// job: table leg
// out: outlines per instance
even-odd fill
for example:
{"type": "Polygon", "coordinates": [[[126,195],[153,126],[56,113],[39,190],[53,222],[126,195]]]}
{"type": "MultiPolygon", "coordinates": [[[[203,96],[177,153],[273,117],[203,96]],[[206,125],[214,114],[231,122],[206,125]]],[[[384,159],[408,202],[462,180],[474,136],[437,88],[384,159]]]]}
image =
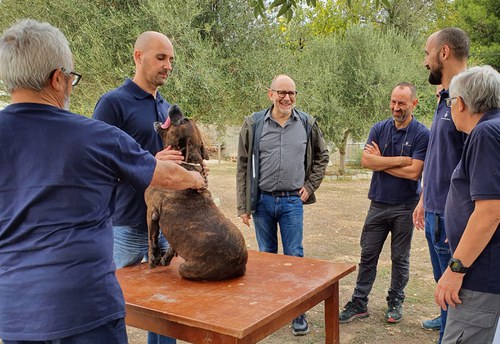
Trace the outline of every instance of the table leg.
{"type": "Polygon", "coordinates": [[[325,344],[340,344],[339,312],[339,288],[338,281],[332,285],[331,289],[332,293],[325,301],[325,344]]]}

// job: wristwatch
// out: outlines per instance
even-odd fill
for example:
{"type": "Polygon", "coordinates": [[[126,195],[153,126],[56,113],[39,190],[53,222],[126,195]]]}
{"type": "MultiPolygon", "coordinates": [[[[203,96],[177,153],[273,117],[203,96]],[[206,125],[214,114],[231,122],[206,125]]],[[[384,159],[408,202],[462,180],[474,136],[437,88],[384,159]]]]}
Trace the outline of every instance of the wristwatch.
{"type": "Polygon", "coordinates": [[[468,271],[469,267],[465,267],[460,260],[452,257],[449,261],[448,265],[450,268],[452,272],[462,273],[466,273],[468,271]]]}

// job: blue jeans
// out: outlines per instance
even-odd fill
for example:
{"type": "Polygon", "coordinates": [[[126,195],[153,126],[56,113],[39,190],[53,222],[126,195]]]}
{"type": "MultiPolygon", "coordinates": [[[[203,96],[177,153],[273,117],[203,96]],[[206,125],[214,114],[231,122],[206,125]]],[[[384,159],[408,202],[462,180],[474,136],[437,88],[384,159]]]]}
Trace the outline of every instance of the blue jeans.
{"type": "MultiPolygon", "coordinates": [[[[148,249],[148,234],[147,223],[127,226],[114,226],[113,229],[114,240],[113,257],[117,269],[123,267],[137,264],[141,262],[144,258],[147,259],[148,249]]],[[[168,250],[169,245],[162,233],[160,233],[159,240],[159,244],[162,252],[168,250]]]]}
{"type": "Polygon", "coordinates": [[[120,318],[111,321],[99,327],[83,333],[59,339],[39,341],[31,341],[3,340],[3,344],[90,344],[88,343],[97,344],[127,344],[128,342],[126,328],[124,318],[120,318]]]}
{"type": "Polygon", "coordinates": [[[259,251],[263,252],[278,253],[278,239],[277,235],[278,225],[280,230],[283,247],[283,253],[286,255],[303,257],[303,247],[302,243],[303,235],[303,204],[299,195],[293,195],[280,197],[278,196],[274,197],[270,195],[261,193],[253,217],[259,251]]]}
{"type": "MultiPolygon", "coordinates": [[[[113,226],[114,241],[113,256],[117,268],[138,264],[145,258],[147,261],[148,245],[148,234],[147,223],[128,226],[113,226]]],[[[162,336],[148,331],[148,344],[175,344],[176,340],[173,338],[162,336]]],[[[160,231],[159,242],[160,248],[162,252],[168,250],[169,244],[161,232],[160,231]]]]}
{"type": "Polygon", "coordinates": [[[417,202],[413,202],[406,204],[398,204],[394,205],[372,201],[365,221],[360,240],[361,250],[361,255],[356,285],[352,298],[359,300],[362,304],[367,305],[368,301],[368,296],[371,290],[376,277],[377,267],[379,257],[389,233],[391,233],[391,259],[392,263],[391,278],[391,283],[388,293],[388,300],[397,298],[404,301],[405,297],[404,291],[409,279],[409,263],[413,227],[412,214],[417,202]]]}
{"type": "MultiPolygon", "coordinates": [[[[432,213],[425,211],[425,235],[428,243],[432,267],[435,281],[438,282],[448,265],[448,263],[451,257],[451,250],[448,243],[445,242],[446,238],[444,216],[443,214],[432,213]]],[[[441,310],[441,325],[439,337],[439,343],[441,342],[446,325],[447,311],[441,310]]]]}

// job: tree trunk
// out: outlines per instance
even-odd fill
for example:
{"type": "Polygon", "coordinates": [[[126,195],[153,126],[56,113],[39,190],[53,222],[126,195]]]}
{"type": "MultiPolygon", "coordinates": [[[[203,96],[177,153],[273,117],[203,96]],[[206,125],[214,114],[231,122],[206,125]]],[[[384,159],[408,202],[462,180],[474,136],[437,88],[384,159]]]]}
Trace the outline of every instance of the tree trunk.
{"type": "Polygon", "coordinates": [[[340,158],[339,165],[339,174],[344,176],[345,172],[345,163],[346,151],[347,141],[350,133],[350,129],[346,129],[340,146],[339,149],[340,158]]]}

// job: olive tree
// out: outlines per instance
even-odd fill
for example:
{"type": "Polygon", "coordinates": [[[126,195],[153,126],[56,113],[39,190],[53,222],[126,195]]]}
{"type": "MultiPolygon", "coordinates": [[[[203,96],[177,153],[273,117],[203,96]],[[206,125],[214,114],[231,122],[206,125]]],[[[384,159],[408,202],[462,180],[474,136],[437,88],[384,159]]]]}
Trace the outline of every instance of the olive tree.
{"type": "MultiPolygon", "coordinates": [[[[315,114],[327,139],[332,142],[341,153],[341,173],[344,169],[343,158],[345,156],[346,144],[349,137],[355,140],[364,140],[370,127],[377,121],[390,116],[389,109],[390,94],[395,85],[403,81],[415,83],[420,91],[419,94],[425,97],[432,92],[426,82],[426,72],[421,63],[420,51],[414,48],[411,41],[391,29],[384,33],[369,26],[353,26],[348,28],[344,35],[336,34],[311,40],[302,51],[298,64],[298,73],[303,84],[304,91],[301,100],[310,112],[315,114]]],[[[430,112],[428,108],[420,108],[415,114],[430,112]]]]}

